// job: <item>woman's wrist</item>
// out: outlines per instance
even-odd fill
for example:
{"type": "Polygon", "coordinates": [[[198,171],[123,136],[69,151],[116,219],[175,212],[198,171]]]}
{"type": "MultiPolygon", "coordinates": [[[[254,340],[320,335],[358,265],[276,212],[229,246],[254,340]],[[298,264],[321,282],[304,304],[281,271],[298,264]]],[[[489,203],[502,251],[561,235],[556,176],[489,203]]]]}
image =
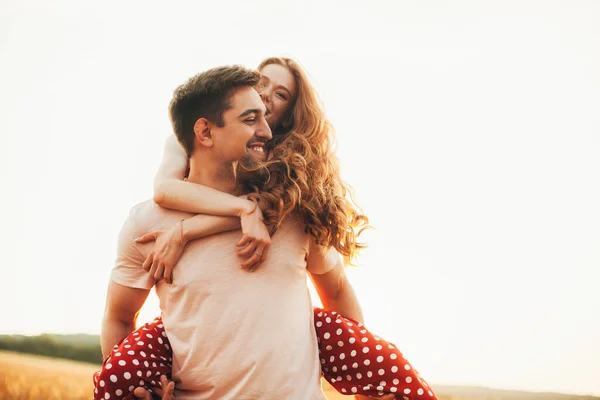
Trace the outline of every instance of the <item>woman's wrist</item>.
{"type": "Polygon", "coordinates": [[[239,207],[236,210],[235,215],[241,218],[243,215],[247,215],[253,213],[256,207],[254,202],[250,200],[249,200],[245,197],[239,197],[240,203],[239,207]]]}

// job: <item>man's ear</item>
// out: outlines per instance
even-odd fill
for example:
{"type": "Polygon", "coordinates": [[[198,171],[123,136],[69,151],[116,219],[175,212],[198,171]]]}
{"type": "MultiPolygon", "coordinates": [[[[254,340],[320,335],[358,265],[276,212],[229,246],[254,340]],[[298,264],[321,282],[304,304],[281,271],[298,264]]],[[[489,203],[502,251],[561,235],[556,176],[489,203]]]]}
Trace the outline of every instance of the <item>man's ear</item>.
{"type": "Polygon", "coordinates": [[[197,142],[202,146],[207,147],[212,147],[213,143],[213,139],[212,134],[210,129],[212,124],[205,118],[199,118],[194,125],[194,131],[197,142]]]}

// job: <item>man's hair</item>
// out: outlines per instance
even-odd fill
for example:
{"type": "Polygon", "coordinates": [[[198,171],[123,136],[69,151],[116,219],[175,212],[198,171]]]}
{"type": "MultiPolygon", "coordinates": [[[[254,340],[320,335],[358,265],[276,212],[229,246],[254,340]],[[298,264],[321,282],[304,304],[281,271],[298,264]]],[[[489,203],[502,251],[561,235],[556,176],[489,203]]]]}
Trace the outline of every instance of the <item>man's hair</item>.
{"type": "Polygon", "coordinates": [[[232,106],[230,100],[236,89],[247,86],[254,87],[259,82],[260,74],[256,71],[237,65],[214,68],[191,77],[188,81],[176,88],[169,106],[169,114],[175,135],[189,157],[193,153],[195,140],[194,125],[198,119],[204,118],[220,127],[224,126],[223,113],[232,106]]]}

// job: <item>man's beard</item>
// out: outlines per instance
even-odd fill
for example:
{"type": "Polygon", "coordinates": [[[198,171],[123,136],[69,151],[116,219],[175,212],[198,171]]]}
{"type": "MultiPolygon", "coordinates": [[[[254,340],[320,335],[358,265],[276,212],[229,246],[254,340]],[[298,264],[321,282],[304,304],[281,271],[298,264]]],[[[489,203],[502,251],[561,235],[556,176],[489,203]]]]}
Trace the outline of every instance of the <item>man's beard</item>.
{"type": "Polygon", "coordinates": [[[251,154],[247,153],[244,157],[233,164],[233,169],[236,179],[239,183],[244,185],[248,188],[258,187],[259,188],[267,181],[269,174],[266,164],[252,156],[251,154]]]}

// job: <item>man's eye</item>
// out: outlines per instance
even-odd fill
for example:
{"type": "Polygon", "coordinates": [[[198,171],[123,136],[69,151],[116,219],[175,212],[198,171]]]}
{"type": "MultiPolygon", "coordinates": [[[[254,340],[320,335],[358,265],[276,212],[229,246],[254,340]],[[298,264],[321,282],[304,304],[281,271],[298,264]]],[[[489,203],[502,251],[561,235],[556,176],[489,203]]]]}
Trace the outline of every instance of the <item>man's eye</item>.
{"type": "Polygon", "coordinates": [[[250,119],[246,119],[245,122],[252,123],[256,121],[256,118],[248,118],[250,119]]]}

